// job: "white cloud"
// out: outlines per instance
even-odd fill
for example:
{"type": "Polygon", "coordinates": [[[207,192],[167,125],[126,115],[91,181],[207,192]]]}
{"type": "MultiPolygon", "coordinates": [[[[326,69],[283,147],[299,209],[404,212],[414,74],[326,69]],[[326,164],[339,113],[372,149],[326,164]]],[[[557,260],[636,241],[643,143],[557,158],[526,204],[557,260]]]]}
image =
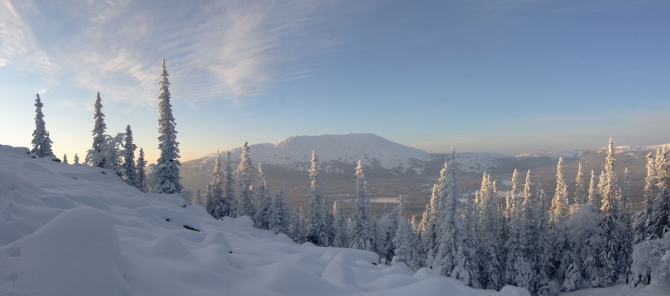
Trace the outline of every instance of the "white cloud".
{"type": "Polygon", "coordinates": [[[308,77],[314,68],[304,60],[319,54],[322,50],[342,46],[343,38],[317,31],[319,27],[330,23],[319,2],[311,1],[270,2],[266,1],[241,1],[155,2],[123,0],[119,1],[75,1],[59,5],[39,0],[21,2],[21,9],[16,9],[11,0],[0,0],[7,9],[0,9],[0,39],[4,45],[0,46],[0,67],[11,64],[27,63],[32,66],[24,68],[39,72],[52,86],[62,81],[72,86],[100,92],[106,100],[130,102],[141,105],[154,103],[158,93],[159,67],[161,58],[166,58],[174,98],[193,101],[215,98],[224,98],[239,102],[240,98],[262,94],[267,86],[277,82],[308,77]],[[36,24],[37,19],[47,24],[36,24]],[[49,17],[57,14],[62,16],[57,18],[49,17]]]}

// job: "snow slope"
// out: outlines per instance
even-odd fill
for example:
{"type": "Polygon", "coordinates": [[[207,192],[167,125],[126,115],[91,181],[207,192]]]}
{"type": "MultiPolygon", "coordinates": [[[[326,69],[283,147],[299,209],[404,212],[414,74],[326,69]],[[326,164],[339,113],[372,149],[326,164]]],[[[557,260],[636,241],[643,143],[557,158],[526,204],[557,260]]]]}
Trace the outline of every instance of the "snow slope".
{"type": "Polygon", "coordinates": [[[377,265],[378,256],[371,252],[349,249],[315,247],[308,243],[301,245],[292,242],[286,235],[255,229],[248,217],[218,221],[210,217],[201,206],[185,206],[183,199],[177,195],[159,195],[142,193],[124,183],[111,171],[80,165],[67,165],[28,156],[26,148],[0,147],[0,295],[311,295],[514,295],[525,291],[511,287],[504,293],[469,289],[456,280],[444,278],[425,268],[414,274],[402,268],[377,265]],[[201,231],[189,231],[186,226],[201,231]]]}

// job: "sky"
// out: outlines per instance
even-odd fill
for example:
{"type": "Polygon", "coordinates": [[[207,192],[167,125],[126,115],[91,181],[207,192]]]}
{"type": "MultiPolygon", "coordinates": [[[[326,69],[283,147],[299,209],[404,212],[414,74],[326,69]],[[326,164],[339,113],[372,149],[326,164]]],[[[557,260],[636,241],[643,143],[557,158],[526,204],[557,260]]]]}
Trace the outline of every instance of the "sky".
{"type": "Polygon", "coordinates": [[[84,156],[92,143],[93,109],[96,93],[100,91],[108,134],[123,132],[131,124],[137,145],[144,149],[150,162],[158,158],[158,102],[161,59],[166,59],[182,161],[196,159],[213,152],[251,144],[272,142],[296,135],[370,133],[429,152],[448,152],[453,147],[462,152],[516,153],[601,148],[613,137],[616,145],[650,145],[670,143],[670,1],[660,0],[618,1],[565,0],[561,1],[515,0],[398,1],[394,0],[282,1],[200,1],[144,0],[92,1],[0,0],[0,144],[29,147],[34,128],[35,94],[41,94],[46,124],[57,155],[84,156]]]}

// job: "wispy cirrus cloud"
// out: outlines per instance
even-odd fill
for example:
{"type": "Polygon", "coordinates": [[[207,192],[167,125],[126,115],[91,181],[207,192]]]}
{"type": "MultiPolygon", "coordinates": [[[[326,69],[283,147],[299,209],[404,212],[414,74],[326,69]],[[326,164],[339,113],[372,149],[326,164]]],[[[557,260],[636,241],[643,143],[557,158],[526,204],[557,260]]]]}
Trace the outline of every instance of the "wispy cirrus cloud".
{"type": "Polygon", "coordinates": [[[276,82],[309,77],[314,68],[307,60],[344,43],[342,37],[323,29],[338,23],[325,12],[333,8],[334,3],[309,1],[203,1],[193,2],[171,1],[73,1],[58,5],[43,0],[21,1],[2,0],[0,12],[0,38],[3,44],[0,50],[0,72],[3,66],[25,63],[33,66],[21,68],[37,71],[53,84],[63,83],[76,87],[101,92],[105,98],[142,105],[154,102],[158,89],[160,59],[166,58],[175,98],[193,101],[220,98],[234,100],[262,94],[266,88],[276,82]]]}

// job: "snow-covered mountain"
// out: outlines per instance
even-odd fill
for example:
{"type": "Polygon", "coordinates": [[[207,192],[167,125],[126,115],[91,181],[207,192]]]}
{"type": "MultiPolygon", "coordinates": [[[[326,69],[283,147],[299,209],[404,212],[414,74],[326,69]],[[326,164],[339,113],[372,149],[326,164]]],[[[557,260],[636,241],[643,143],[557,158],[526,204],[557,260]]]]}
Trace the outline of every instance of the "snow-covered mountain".
{"type": "MultiPolygon", "coordinates": [[[[254,144],[249,146],[250,158],[256,163],[261,162],[265,164],[275,165],[300,171],[307,171],[310,166],[312,151],[316,151],[319,160],[323,165],[323,170],[328,173],[340,173],[343,169],[336,167],[336,163],[352,165],[361,160],[365,166],[374,167],[387,170],[394,170],[404,173],[408,170],[423,171],[423,164],[431,159],[429,154],[421,150],[396,143],[373,134],[347,134],[340,135],[300,136],[291,137],[272,143],[254,144]]],[[[210,165],[216,155],[212,153],[201,159],[195,161],[197,166],[210,165]]],[[[242,151],[242,147],[231,150],[231,159],[239,161],[242,151]]],[[[185,162],[184,167],[188,170],[189,164],[185,162]]]]}

